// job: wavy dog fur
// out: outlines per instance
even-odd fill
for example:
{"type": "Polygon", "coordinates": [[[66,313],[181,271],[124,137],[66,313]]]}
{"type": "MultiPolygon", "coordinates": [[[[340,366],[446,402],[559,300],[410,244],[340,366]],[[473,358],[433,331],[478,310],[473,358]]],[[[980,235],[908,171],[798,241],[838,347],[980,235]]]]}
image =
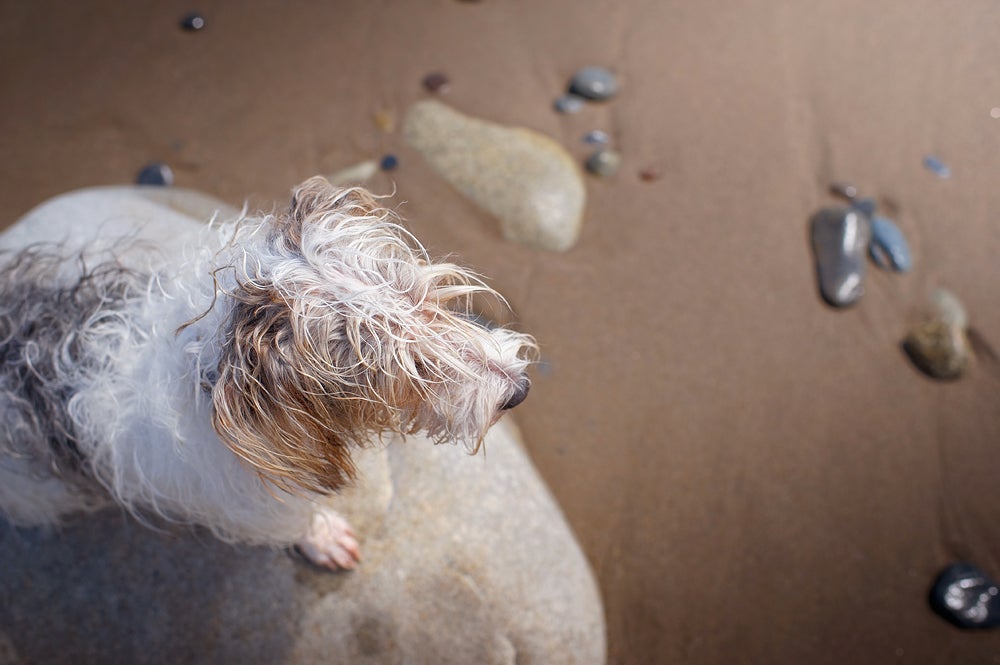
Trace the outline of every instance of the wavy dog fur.
{"type": "Polygon", "coordinates": [[[116,502],[137,514],[205,525],[226,540],[283,544],[305,541],[307,555],[325,565],[350,565],[357,544],[345,523],[318,502],[356,476],[350,450],[378,442],[382,434],[424,431],[436,442],[460,442],[475,452],[489,427],[528,392],[526,370],[537,351],[530,335],[477,324],[469,309],[473,295],[501,298],[473,273],[452,263],[431,261],[426,251],[371,194],[360,188],[339,189],[315,177],[297,188],[289,211],[185,230],[177,247],[161,257],[122,238],[101,249],[35,245],[0,257],[0,409],[6,424],[0,436],[0,506],[15,523],[52,522],[67,513],[96,505],[91,489],[103,486],[116,502]],[[138,260],[141,251],[159,258],[138,260]]]}

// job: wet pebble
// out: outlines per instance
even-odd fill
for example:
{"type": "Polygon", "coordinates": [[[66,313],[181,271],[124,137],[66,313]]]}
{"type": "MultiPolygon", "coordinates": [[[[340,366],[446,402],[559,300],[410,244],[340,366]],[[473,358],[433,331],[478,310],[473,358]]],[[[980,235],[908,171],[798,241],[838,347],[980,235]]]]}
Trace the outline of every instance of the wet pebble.
{"type": "Polygon", "coordinates": [[[203,16],[197,13],[191,13],[184,16],[181,21],[181,27],[187,31],[199,31],[205,27],[205,20],[203,16]]]}
{"type": "Polygon", "coordinates": [[[841,207],[832,207],[819,210],[811,219],[811,238],[815,258],[820,293],[826,302],[835,307],[847,307],[857,302],[863,296],[866,265],[865,255],[871,236],[870,221],[857,210],[841,207]]]}
{"type": "Polygon", "coordinates": [[[920,324],[911,330],[904,341],[903,347],[915,366],[930,377],[943,380],[951,380],[958,379],[968,367],[971,354],[971,348],[965,330],[939,318],[935,318],[920,324]]]}
{"type": "Polygon", "coordinates": [[[583,109],[586,103],[585,99],[579,96],[572,94],[566,94],[557,98],[553,105],[556,111],[566,114],[571,114],[576,113],[583,109]]]}
{"type": "Polygon", "coordinates": [[[940,178],[945,179],[950,178],[952,174],[950,167],[949,167],[938,158],[932,155],[926,155],[923,161],[925,167],[940,178]]]}
{"type": "Polygon", "coordinates": [[[607,178],[616,174],[621,166],[622,158],[618,152],[608,149],[600,149],[592,154],[585,162],[585,166],[588,171],[596,175],[607,178]]]}
{"type": "Polygon", "coordinates": [[[962,628],[989,628],[1000,625],[1000,589],[995,582],[976,566],[965,562],[960,562],[947,567],[937,577],[930,593],[930,603],[933,609],[944,618],[962,628]]]}
{"type": "Polygon", "coordinates": [[[380,164],[380,168],[384,171],[391,171],[397,168],[399,163],[398,159],[395,155],[391,154],[387,154],[381,159],[380,164]]]}
{"type": "Polygon", "coordinates": [[[904,272],[909,271],[912,266],[912,258],[909,247],[904,235],[897,225],[887,218],[874,215],[871,219],[872,238],[869,247],[869,252],[872,259],[880,268],[904,272]]]}
{"type": "Polygon", "coordinates": [[[446,93],[450,85],[450,81],[448,77],[442,73],[438,72],[427,74],[422,82],[424,88],[428,91],[434,93],[446,93]]]}
{"type": "Polygon", "coordinates": [[[136,184],[143,185],[172,186],[174,181],[174,175],[171,168],[166,164],[159,162],[153,162],[142,168],[137,175],[135,180],[136,184]]]}
{"type": "Polygon", "coordinates": [[[597,129],[586,133],[582,138],[583,142],[592,145],[605,145],[610,143],[610,137],[605,131],[597,129]]]}
{"type": "Polygon", "coordinates": [[[501,125],[465,115],[434,99],[425,99],[413,105],[407,113],[403,129],[405,140],[422,155],[436,171],[472,202],[498,218],[505,238],[535,247],[558,251],[566,250],[574,244],[579,234],[585,201],[585,187],[576,163],[560,144],[550,138],[530,129],[501,125]]]}
{"type": "Polygon", "coordinates": [[[871,198],[864,198],[862,199],[856,199],[852,201],[851,206],[865,215],[870,218],[874,215],[877,209],[877,204],[875,200],[871,198]]]}
{"type": "Polygon", "coordinates": [[[572,77],[569,86],[570,93],[592,100],[606,100],[616,95],[618,90],[617,78],[608,70],[601,67],[589,66],[581,69],[572,77]]]}
{"type": "Polygon", "coordinates": [[[857,187],[852,184],[844,182],[835,182],[830,185],[830,192],[835,195],[851,201],[857,197],[858,193],[857,187]]]}

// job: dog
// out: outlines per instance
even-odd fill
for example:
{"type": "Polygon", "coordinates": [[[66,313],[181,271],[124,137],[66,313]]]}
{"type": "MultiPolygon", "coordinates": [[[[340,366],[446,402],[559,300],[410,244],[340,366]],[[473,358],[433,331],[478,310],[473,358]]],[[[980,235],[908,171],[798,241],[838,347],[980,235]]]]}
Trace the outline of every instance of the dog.
{"type": "Polygon", "coordinates": [[[0,509],[15,526],[56,525],[69,515],[118,504],[143,521],[158,519],[206,527],[224,541],[295,548],[318,566],[351,569],[360,561],[358,540],[348,523],[329,506],[329,497],[357,478],[351,451],[381,443],[384,435],[423,432],[436,443],[461,443],[475,454],[491,424],[526,398],[530,386],[527,371],[538,350],[528,334],[483,324],[472,314],[472,298],[503,299],[472,271],[449,262],[434,262],[394,214],[363,188],[337,188],[318,176],[296,187],[288,212],[251,215],[245,210],[232,220],[156,222],[145,212],[109,214],[99,229],[81,230],[71,220],[79,198],[66,203],[48,243],[17,226],[0,238],[0,477],[0,509]]]}

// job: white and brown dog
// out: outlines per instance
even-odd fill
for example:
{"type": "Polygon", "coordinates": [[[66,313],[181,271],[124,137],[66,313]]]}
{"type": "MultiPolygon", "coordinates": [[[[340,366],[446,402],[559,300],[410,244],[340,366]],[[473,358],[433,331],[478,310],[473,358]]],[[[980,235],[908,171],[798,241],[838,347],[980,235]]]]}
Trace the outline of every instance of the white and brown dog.
{"type": "Polygon", "coordinates": [[[253,544],[296,545],[313,563],[351,569],[358,560],[358,544],[348,525],[322,500],[353,479],[352,447],[376,444],[383,433],[425,432],[436,442],[464,442],[473,452],[499,415],[523,400],[530,385],[525,373],[536,347],[531,337],[511,330],[481,326],[468,312],[472,295],[496,296],[476,275],[452,263],[432,262],[423,248],[362,188],[335,188],[320,177],[299,185],[287,214],[249,216],[203,225],[136,195],[102,211],[100,192],[54,199],[0,237],[0,510],[16,525],[54,524],[67,514],[99,508],[112,500],[137,515],[206,526],[222,539],[253,544]]]}

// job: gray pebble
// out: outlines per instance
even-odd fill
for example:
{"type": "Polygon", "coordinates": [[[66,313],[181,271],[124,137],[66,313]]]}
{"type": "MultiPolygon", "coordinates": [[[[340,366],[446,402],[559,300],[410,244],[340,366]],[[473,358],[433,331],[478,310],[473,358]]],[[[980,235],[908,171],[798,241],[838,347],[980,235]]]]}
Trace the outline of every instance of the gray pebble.
{"type": "Polygon", "coordinates": [[[941,571],[930,593],[930,602],[933,609],[944,618],[962,628],[989,628],[1000,625],[1000,587],[981,570],[972,564],[963,562],[954,564],[941,571]]]}
{"type": "Polygon", "coordinates": [[[583,142],[592,145],[605,145],[610,143],[610,137],[605,131],[599,129],[593,130],[585,134],[582,138],[583,142]]]}
{"type": "Polygon", "coordinates": [[[820,293],[826,302],[835,307],[846,307],[855,303],[863,296],[866,267],[865,255],[871,236],[869,220],[859,212],[849,208],[832,207],[822,209],[811,218],[811,238],[816,264],[820,293]]]}
{"type": "Polygon", "coordinates": [[[136,177],[136,184],[143,185],[171,186],[174,181],[174,176],[170,167],[163,163],[157,162],[153,162],[142,168],[136,177]]]}
{"type": "Polygon", "coordinates": [[[556,99],[553,105],[556,111],[566,114],[571,114],[579,112],[585,106],[586,100],[578,95],[570,94],[565,94],[556,99]]]}
{"type": "Polygon", "coordinates": [[[570,81],[569,92],[592,100],[606,100],[618,93],[618,83],[616,77],[606,69],[594,66],[589,66],[578,71],[570,81]]]}
{"type": "Polygon", "coordinates": [[[621,165],[622,159],[620,154],[615,151],[607,149],[600,149],[592,154],[585,162],[586,169],[596,175],[607,178],[616,174],[621,165]]]}
{"type": "Polygon", "coordinates": [[[904,272],[909,271],[912,266],[912,258],[908,244],[902,232],[892,221],[884,217],[876,216],[871,219],[872,237],[869,252],[874,262],[881,268],[904,272]]]}
{"type": "Polygon", "coordinates": [[[830,192],[835,195],[842,197],[848,200],[854,200],[858,194],[858,190],[856,186],[852,184],[843,182],[837,182],[830,185],[830,192]]]}

